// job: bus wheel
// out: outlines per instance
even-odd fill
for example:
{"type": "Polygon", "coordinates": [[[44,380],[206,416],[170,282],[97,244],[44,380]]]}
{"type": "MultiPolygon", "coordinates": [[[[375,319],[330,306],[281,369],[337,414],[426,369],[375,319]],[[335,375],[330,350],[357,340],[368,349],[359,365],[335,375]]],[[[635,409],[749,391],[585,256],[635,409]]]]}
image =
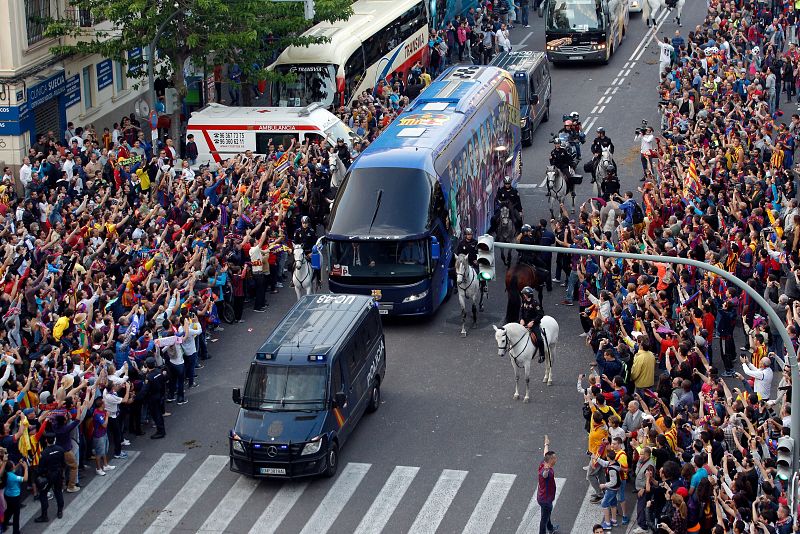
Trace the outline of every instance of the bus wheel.
{"type": "Polygon", "coordinates": [[[379,382],[375,381],[372,387],[370,395],[370,400],[366,410],[368,413],[372,413],[378,410],[380,405],[381,397],[380,387],[379,382]]]}
{"type": "Polygon", "coordinates": [[[334,476],[337,472],[338,468],[338,444],[334,442],[331,447],[327,454],[326,459],[326,467],[323,474],[326,478],[330,478],[334,476]]]}

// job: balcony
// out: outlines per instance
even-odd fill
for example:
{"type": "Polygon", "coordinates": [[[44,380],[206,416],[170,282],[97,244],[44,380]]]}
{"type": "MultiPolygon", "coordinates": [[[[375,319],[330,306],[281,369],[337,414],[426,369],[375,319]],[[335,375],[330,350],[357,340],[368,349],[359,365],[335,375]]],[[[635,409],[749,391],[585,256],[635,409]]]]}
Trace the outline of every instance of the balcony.
{"type": "Polygon", "coordinates": [[[89,28],[104,20],[102,17],[94,16],[89,9],[80,8],[73,6],[68,6],[65,11],[65,18],[74,21],[80,28],[89,28]]]}

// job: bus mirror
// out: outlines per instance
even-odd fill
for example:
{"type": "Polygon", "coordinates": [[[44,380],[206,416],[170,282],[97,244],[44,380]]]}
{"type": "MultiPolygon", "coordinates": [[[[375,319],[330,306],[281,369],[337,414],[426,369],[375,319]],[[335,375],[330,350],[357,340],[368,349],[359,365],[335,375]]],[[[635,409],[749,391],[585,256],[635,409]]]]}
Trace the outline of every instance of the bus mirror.
{"type": "Polygon", "coordinates": [[[431,257],[432,261],[438,261],[440,257],[440,245],[437,238],[433,235],[431,238],[431,257]]]}
{"type": "Polygon", "coordinates": [[[334,403],[336,407],[343,407],[346,403],[346,394],[343,392],[337,392],[334,396],[334,403]]]}
{"type": "Polygon", "coordinates": [[[232,393],[232,399],[234,403],[238,405],[241,404],[241,393],[240,388],[233,388],[232,393]]]}
{"type": "Polygon", "coordinates": [[[533,105],[535,106],[539,104],[539,99],[538,95],[535,95],[531,96],[531,105],[533,105]]]}

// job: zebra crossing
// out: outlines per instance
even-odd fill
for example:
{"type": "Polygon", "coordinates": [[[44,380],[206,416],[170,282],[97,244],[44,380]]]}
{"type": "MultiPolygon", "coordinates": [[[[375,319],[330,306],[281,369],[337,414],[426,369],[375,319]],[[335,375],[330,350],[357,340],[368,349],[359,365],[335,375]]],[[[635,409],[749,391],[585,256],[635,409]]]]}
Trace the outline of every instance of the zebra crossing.
{"type": "MultiPolygon", "coordinates": [[[[531,533],[538,529],[540,510],[528,477],[507,473],[478,474],[470,471],[449,469],[437,470],[413,466],[383,466],[354,462],[346,463],[333,481],[313,480],[278,482],[252,479],[228,471],[228,456],[212,455],[201,458],[184,453],[165,452],[145,461],[141,452],[130,451],[128,461],[116,463],[117,469],[103,477],[93,477],[77,494],[65,494],[66,503],[63,519],[54,519],[42,529],[31,520],[38,514],[38,502],[29,502],[22,512],[21,525],[28,532],[143,532],[150,534],[181,532],[221,533],[226,532],[324,534],[328,532],[354,532],[358,534],[377,534],[383,532],[409,532],[417,534],[432,534],[436,532],[461,532],[468,534],[503,532],[531,533]]],[[[557,500],[566,481],[557,477],[557,500]]]]}

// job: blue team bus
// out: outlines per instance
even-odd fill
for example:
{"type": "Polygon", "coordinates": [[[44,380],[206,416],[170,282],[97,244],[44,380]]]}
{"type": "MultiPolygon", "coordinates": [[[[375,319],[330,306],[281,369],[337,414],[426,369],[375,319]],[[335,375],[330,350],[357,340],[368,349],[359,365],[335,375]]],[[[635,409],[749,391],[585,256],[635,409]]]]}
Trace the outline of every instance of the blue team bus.
{"type": "Polygon", "coordinates": [[[517,183],[521,172],[521,139],[518,95],[514,80],[504,69],[488,66],[454,66],[447,70],[415,99],[381,136],[352,163],[335,200],[326,234],[328,284],[332,292],[372,295],[378,302],[380,313],[390,315],[426,315],[436,310],[451,288],[453,252],[464,229],[471,226],[478,236],[487,231],[493,211],[496,192],[507,174],[517,183]]]}

